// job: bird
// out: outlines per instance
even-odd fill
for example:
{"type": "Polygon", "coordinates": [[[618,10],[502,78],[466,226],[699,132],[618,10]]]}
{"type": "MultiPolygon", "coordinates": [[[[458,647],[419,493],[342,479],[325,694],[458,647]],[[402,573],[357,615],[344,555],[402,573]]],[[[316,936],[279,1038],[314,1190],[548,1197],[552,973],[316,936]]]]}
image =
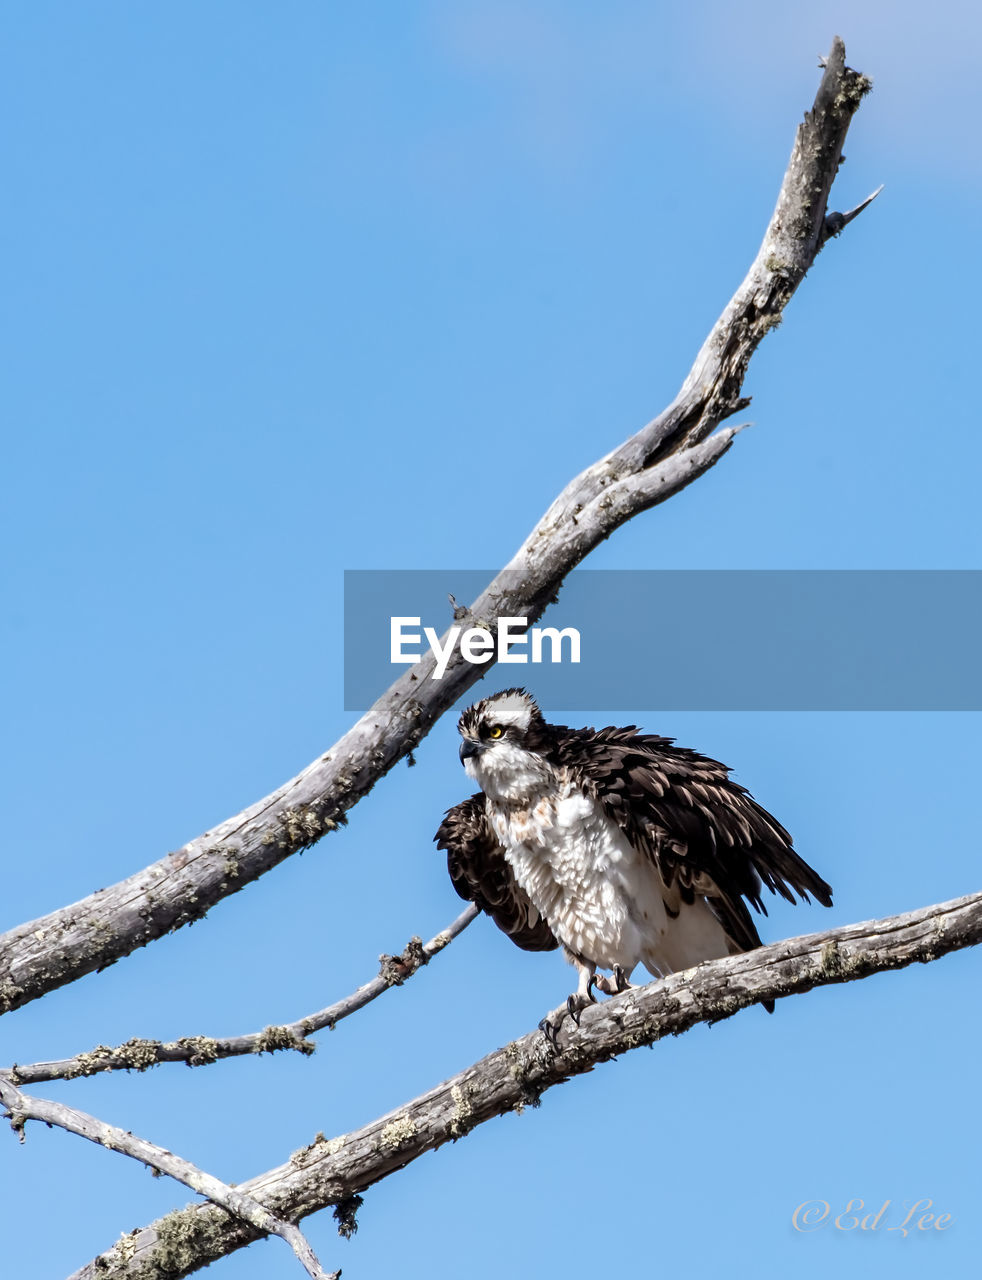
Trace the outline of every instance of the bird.
{"type": "Polygon", "coordinates": [[[832,905],[832,888],[793,848],[791,835],[731,775],[727,765],[635,727],[574,728],[546,722],[533,696],[525,688],[509,688],[468,706],[458,720],[460,761],[480,790],[447,811],[434,839],[446,853],[451,883],[460,897],[476,904],[519,947],[528,951],[562,950],[579,979],[557,1022],[545,1017],[539,1025],[552,1042],[567,1013],[578,1024],[581,1011],[596,1000],[595,989],[610,997],[628,989],[639,964],[656,979],[715,958],[742,953],[763,945],[747,904],[766,916],[762,888],[789,900],[832,905]]]}

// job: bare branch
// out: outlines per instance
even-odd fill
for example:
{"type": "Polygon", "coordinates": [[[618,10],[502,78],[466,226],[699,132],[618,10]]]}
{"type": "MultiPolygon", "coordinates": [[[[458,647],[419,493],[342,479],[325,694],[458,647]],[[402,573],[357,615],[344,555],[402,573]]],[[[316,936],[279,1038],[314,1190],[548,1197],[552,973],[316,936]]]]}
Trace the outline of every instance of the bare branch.
{"type": "Polygon", "coordinates": [[[269,1026],[260,1032],[219,1039],[205,1036],[184,1037],[172,1042],[135,1038],[115,1047],[98,1045],[92,1050],[64,1060],[12,1066],[5,1071],[16,1084],[33,1084],[59,1079],[71,1079],[119,1069],[142,1071],[163,1062],[182,1062],[190,1066],[203,1066],[228,1057],[282,1050],[296,1050],[304,1054],[312,1054],[317,1046],[306,1037],[325,1027],[334,1028],[335,1024],[365,1006],[391,987],[401,985],[439,953],[477,917],[480,908],[471,903],[451,924],[424,945],[418,937],[414,937],[399,956],[380,955],[380,972],[376,977],[334,1004],[289,1024],[269,1026]]]}
{"type": "Polygon", "coordinates": [[[10,1119],[12,1127],[24,1142],[24,1126],[29,1119],[60,1127],[111,1150],[127,1155],[162,1174],[172,1177],[248,1225],[260,1235],[275,1234],[286,1241],[313,1280],[336,1280],[341,1272],[325,1273],[306,1238],[297,1226],[278,1217],[246,1193],[224,1183],[174,1154],[128,1132],[106,1123],[88,1114],[49,1100],[35,1098],[21,1092],[5,1073],[0,1073],[0,1099],[10,1119]]]}
{"type": "MultiPolygon", "coordinates": [[[[853,981],[918,962],[926,963],[952,951],[982,943],[982,892],[903,914],[786,940],[736,956],[709,962],[587,1008],[576,1031],[566,1022],[558,1054],[538,1031],[529,1033],[398,1109],[353,1132],[327,1141],[322,1136],[283,1165],[243,1184],[246,1191],[277,1214],[297,1219],[357,1194],[424,1153],[463,1136],[490,1118],[537,1105],[544,1091],[633,1048],[684,1032],[700,1022],[718,1022],[753,1004],[799,995],[816,987],[853,981]]],[[[124,1250],[117,1245],[75,1273],[71,1280],[163,1280],[157,1250],[179,1222],[182,1238],[190,1242],[183,1268],[166,1274],[169,1280],[188,1274],[259,1237],[255,1228],[211,1206],[190,1206],[128,1236],[124,1250]]]]}
{"type": "MultiPolygon", "coordinates": [[[[566,575],[623,522],[677,492],[709,469],[732,444],[732,431],[711,434],[719,423],[746,405],[740,391],[749,360],[764,336],[779,322],[782,311],[822,246],[828,197],[852,115],[871,84],[846,66],[843,42],[835,38],[813,107],[799,129],[775,209],[754,265],[711,332],[673,404],[626,443],[571,481],[510,562],[466,612],[475,618],[524,617],[534,624],[555,597],[566,575]]],[[[436,721],[489,667],[466,663],[457,652],[441,681],[431,680],[435,660],[429,655],[397,681],[328,752],[272,794],[121,883],[15,929],[0,938],[0,1011],[16,1008],[202,916],[214,905],[344,822],[346,813],[396,762],[414,749],[436,721]]]]}

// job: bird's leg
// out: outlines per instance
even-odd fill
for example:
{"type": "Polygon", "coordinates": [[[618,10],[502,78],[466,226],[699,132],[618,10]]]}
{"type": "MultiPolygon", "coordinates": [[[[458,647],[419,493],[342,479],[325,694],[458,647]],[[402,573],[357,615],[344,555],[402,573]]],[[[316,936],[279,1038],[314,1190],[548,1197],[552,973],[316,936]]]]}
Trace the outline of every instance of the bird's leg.
{"type": "Polygon", "coordinates": [[[547,1016],[540,1021],[539,1028],[551,1044],[558,1049],[558,1031],[567,1016],[571,1017],[574,1023],[579,1026],[581,1012],[588,1004],[597,1002],[592,990],[595,980],[595,965],[567,952],[567,958],[575,965],[578,975],[578,989],[567,998],[565,1013],[561,1010],[554,1022],[547,1016]]]}
{"type": "Polygon", "coordinates": [[[558,1051],[558,1032],[566,1016],[565,1012],[560,1010],[555,1021],[551,1020],[547,1014],[539,1023],[538,1026],[548,1044],[558,1051]]]}
{"type": "Polygon", "coordinates": [[[574,963],[577,969],[579,981],[577,991],[569,996],[567,1000],[567,1009],[575,1024],[579,1026],[581,1011],[591,1003],[596,1003],[596,998],[591,990],[595,980],[595,964],[574,958],[574,963]]]}
{"type": "Polygon", "coordinates": [[[614,964],[611,977],[604,975],[594,980],[596,987],[605,994],[612,996],[618,994],[631,988],[630,972],[624,970],[622,966],[614,964]]]}

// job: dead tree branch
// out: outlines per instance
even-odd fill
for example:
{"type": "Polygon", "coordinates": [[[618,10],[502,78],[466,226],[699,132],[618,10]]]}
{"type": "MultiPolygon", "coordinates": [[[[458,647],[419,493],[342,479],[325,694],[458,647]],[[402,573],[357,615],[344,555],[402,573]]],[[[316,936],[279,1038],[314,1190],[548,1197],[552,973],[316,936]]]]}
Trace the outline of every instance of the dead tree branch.
{"type": "Polygon", "coordinates": [[[282,1050],[294,1050],[310,1055],[317,1046],[306,1038],[325,1027],[333,1028],[337,1023],[365,1006],[391,987],[401,985],[451,943],[479,914],[478,907],[471,903],[452,923],[424,945],[418,937],[414,937],[399,956],[380,955],[380,971],[377,976],[334,1004],[288,1024],[268,1026],[260,1032],[219,1039],[201,1035],[186,1037],[170,1042],[136,1038],[116,1047],[99,1046],[68,1059],[24,1065],[15,1064],[5,1071],[15,1084],[34,1084],[59,1079],[71,1079],[119,1069],[142,1071],[163,1062],[182,1062],[190,1066],[203,1066],[228,1057],[282,1050]]]}
{"type": "Polygon", "coordinates": [[[4,1073],[0,1073],[0,1098],[13,1128],[23,1143],[25,1126],[28,1120],[40,1121],[49,1126],[57,1126],[109,1149],[131,1157],[161,1174],[166,1174],[206,1198],[214,1205],[234,1216],[261,1235],[275,1234],[286,1241],[313,1280],[336,1280],[340,1273],[324,1272],[310,1244],[297,1226],[278,1217],[245,1192],[227,1185],[183,1159],[137,1136],[62,1104],[32,1097],[21,1092],[4,1073]]]}
{"type": "MultiPolygon", "coordinates": [[[[871,83],[846,65],[844,44],[836,37],[813,106],[800,125],[773,216],[752,267],[705,342],[679,394],[669,407],[626,443],[576,477],[559,496],[510,562],[467,611],[472,618],[526,617],[533,624],[555,597],[566,575],[621,524],[679,491],[712,467],[732,445],[733,427],[715,431],[718,424],[747,405],[740,392],[749,360],[764,336],[773,328],[826,239],[827,204],[851,118],[871,83]]],[[[13,1009],[99,968],[202,916],[219,900],[245,887],[287,857],[312,844],[344,821],[346,813],[395,763],[414,748],[437,720],[488,668],[464,662],[457,651],[442,680],[432,681],[433,655],[405,673],[328,752],[275,792],[126,880],[15,929],[0,938],[0,1012],[13,1009]]]]}
{"type": "MultiPolygon", "coordinates": [[[[982,943],[982,892],[903,914],[786,940],[737,956],[709,962],[586,1009],[578,1031],[565,1023],[558,1054],[537,1030],[500,1049],[421,1096],[354,1132],[325,1141],[322,1137],[295,1154],[289,1162],[243,1184],[243,1190],[278,1215],[296,1220],[357,1194],[431,1150],[463,1136],[490,1118],[536,1105],[546,1090],[633,1048],[685,1032],[698,1023],[720,1021],[753,1004],[802,994],[816,987],[853,981],[877,973],[935,960],[946,953],[982,943]]],[[[209,1204],[182,1209],[135,1233],[79,1270],[70,1280],[176,1280],[259,1237],[255,1227],[209,1204]],[[180,1269],[161,1270],[158,1251],[177,1235],[186,1244],[180,1269]]]]}

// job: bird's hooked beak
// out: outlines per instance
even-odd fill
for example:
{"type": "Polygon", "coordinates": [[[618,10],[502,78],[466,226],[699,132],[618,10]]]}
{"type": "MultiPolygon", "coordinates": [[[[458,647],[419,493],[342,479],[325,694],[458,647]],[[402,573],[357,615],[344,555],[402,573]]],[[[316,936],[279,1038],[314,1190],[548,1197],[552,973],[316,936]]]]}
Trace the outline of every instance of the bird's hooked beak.
{"type": "Polygon", "coordinates": [[[461,742],[459,749],[459,757],[462,764],[468,759],[479,755],[484,749],[485,744],[472,738],[464,737],[461,742]]]}

